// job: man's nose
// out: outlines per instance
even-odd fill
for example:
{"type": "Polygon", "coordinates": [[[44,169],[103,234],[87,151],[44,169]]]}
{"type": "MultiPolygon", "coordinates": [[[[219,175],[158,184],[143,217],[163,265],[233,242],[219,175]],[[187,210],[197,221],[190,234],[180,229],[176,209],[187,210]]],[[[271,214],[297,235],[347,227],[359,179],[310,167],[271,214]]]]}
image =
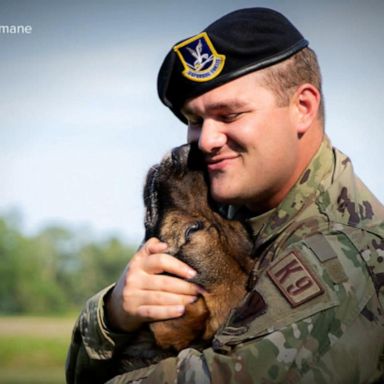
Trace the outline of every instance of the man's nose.
{"type": "Polygon", "coordinates": [[[210,153],[215,151],[215,150],[219,149],[226,144],[227,138],[224,132],[220,128],[219,124],[211,119],[208,119],[203,122],[198,140],[198,145],[200,150],[206,153],[210,153]]]}

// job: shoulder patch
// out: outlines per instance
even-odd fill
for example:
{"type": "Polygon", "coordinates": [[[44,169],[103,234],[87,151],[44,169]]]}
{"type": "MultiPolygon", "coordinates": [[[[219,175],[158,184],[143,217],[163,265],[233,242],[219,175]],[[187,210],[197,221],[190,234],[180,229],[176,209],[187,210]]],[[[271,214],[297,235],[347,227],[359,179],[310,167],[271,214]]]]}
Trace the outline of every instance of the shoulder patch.
{"type": "Polygon", "coordinates": [[[297,253],[293,251],[273,264],[267,271],[267,274],[291,305],[292,307],[296,307],[324,293],[324,290],[320,283],[313,274],[301,261],[297,253]]]}
{"type": "Polygon", "coordinates": [[[304,239],[305,244],[310,248],[311,248],[315,255],[316,255],[320,262],[325,262],[329,260],[333,259],[337,257],[336,252],[332,248],[329,243],[326,239],[324,235],[318,233],[304,239]]]}

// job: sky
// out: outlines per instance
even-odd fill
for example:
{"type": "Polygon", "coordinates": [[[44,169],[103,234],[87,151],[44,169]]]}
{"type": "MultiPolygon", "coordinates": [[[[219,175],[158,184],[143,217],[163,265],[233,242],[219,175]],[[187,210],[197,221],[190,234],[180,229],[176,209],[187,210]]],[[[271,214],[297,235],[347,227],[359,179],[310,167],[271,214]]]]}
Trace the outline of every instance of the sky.
{"type": "Polygon", "coordinates": [[[323,76],[326,113],[326,130],[334,145],[350,156],[357,173],[380,200],[384,201],[381,152],[384,147],[383,117],[384,55],[382,47],[384,39],[384,2],[380,0],[354,1],[271,0],[267,1],[230,0],[112,0],[106,1],[0,0],[0,25],[21,25],[33,27],[30,34],[0,34],[0,216],[17,211],[21,218],[21,228],[31,235],[49,225],[62,225],[75,230],[89,230],[98,238],[114,235],[138,245],[144,235],[142,191],[146,173],[150,166],[158,162],[169,149],[186,142],[186,127],[158,100],[156,86],[157,73],[163,58],[174,43],[199,33],[214,20],[235,9],[258,6],[274,8],[287,16],[310,42],[310,46],[317,52],[323,76]]]}

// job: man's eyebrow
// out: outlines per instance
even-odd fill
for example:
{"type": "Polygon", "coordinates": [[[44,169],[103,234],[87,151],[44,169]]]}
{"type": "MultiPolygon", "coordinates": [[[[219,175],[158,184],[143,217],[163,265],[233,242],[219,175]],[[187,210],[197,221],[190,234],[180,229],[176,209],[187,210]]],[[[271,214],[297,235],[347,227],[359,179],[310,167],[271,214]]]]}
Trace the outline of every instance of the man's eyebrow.
{"type": "Polygon", "coordinates": [[[239,100],[231,100],[233,101],[220,102],[214,103],[208,106],[207,109],[209,111],[222,111],[220,110],[229,111],[236,110],[245,106],[246,106],[246,103],[239,100]]]}
{"type": "MultiPolygon", "coordinates": [[[[247,106],[248,105],[246,102],[242,101],[235,99],[237,100],[232,100],[223,102],[219,102],[210,104],[206,107],[207,112],[230,111],[234,111],[247,106]]],[[[182,108],[182,113],[186,115],[195,115],[195,111],[190,108],[186,106],[182,108]]]]}

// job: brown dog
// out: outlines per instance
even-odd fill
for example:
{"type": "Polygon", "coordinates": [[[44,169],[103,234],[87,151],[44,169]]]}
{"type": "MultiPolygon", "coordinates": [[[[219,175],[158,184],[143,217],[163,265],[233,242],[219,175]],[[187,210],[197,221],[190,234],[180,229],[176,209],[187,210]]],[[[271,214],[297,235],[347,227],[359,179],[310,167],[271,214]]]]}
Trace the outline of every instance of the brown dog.
{"type": "Polygon", "coordinates": [[[252,242],[247,228],[238,221],[226,219],[218,213],[210,199],[202,156],[195,145],[185,145],[176,148],[156,166],[151,169],[147,177],[144,193],[144,200],[146,208],[146,239],[153,236],[157,237],[168,244],[170,253],[194,268],[199,273],[192,281],[203,287],[205,291],[196,302],[187,306],[185,314],[180,318],[152,323],[150,327],[159,346],[164,349],[172,348],[178,351],[193,343],[210,340],[227,317],[230,310],[238,304],[246,293],[246,283],[254,262],[251,258],[252,250],[252,242]]]}
{"type": "Polygon", "coordinates": [[[152,237],[156,237],[168,244],[169,252],[195,269],[198,273],[191,281],[201,286],[205,290],[194,303],[187,305],[184,315],[180,318],[154,322],[149,325],[149,331],[142,330],[131,343],[123,348],[121,352],[118,370],[122,372],[138,367],[138,360],[143,365],[154,362],[171,355],[184,348],[190,346],[201,348],[208,344],[216,332],[226,319],[231,309],[238,305],[247,292],[246,287],[248,278],[253,266],[251,236],[246,226],[239,221],[226,219],[220,213],[210,197],[203,158],[196,146],[187,144],[176,148],[157,165],[153,166],[148,173],[144,190],[144,201],[146,210],[145,223],[145,241],[152,237]]]}

